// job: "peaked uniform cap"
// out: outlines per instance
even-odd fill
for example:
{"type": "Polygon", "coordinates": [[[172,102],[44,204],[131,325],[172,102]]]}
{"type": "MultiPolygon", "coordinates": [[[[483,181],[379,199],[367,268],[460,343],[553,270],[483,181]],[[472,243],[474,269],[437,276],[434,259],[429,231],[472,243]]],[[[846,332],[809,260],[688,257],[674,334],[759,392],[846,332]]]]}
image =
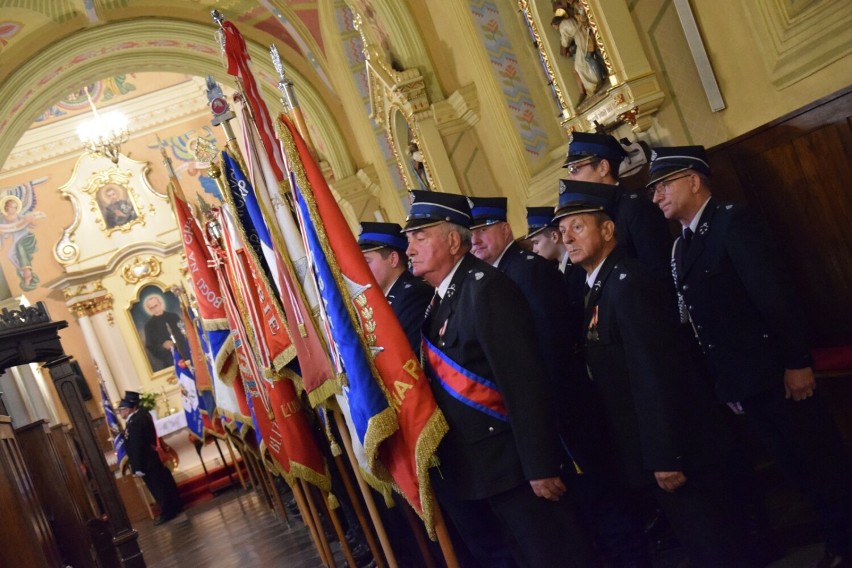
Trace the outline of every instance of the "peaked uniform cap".
{"type": "Polygon", "coordinates": [[[575,132],[570,135],[567,157],[562,167],[566,167],[572,163],[578,162],[592,158],[607,159],[616,171],[620,163],[627,155],[622,146],[613,136],[595,133],[575,132]]]}
{"type": "Polygon", "coordinates": [[[652,149],[649,170],[649,180],[645,187],[651,187],[658,182],[686,170],[692,170],[710,176],[711,172],[706,151],[703,146],[677,146],[673,147],[660,147],[652,149]]]}
{"type": "Polygon", "coordinates": [[[525,238],[529,239],[548,227],[554,228],[553,220],[554,216],[554,207],[527,207],[527,220],[528,232],[525,238]]]}
{"type": "Polygon", "coordinates": [[[590,182],[569,180],[559,180],[559,202],[554,213],[553,221],[555,222],[564,217],[581,213],[602,212],[606,213],[611,219],[615,220],[615,198],[617,186],[590,182]]]}
{"type": "Polygon", "coordinates": [[[452,223],[466,228],[470,227],[472,218],[468,199],[464,196],[457,194],[419,190],[412,190],[410,194],[412,199],[412,204],[403,232],[407,232],[435,225],[444,222],[452,223]]]}
{"type": "Polygon", "coordinates": [[[407,241],[399,224],[395,223],[377,222],[361,222],[361,232],[358,237],[358,243],[362,251],[366,252],[373,251],[386,247],[398,250],[404,252],[407,248],[407,241]]]}
{"type": "Polygon", "coordinates": [[[507,209],[508,205],[507,198],[503,197],[470,197],[471,207],[472,223],[470,229],[475,229],[484,226],[507,221],[507,209]]]}

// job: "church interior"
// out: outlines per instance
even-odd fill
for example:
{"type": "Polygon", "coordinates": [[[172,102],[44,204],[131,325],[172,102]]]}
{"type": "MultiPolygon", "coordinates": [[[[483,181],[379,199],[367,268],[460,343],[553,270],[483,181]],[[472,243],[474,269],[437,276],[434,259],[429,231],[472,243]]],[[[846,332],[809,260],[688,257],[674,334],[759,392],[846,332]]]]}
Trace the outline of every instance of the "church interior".
{"type": "MultiPolygon", "coordinates": [[[[160,420],[183,414],[181,386],[170,360],[163,364],[145,345],[146,299],[158,294],[168,311],[179,311],[181,290],[191,286],[180,231],[169,198],[169,158],[186,199],[197,209],[220,206],[224,198],[210,168],[228,137],[211,112],[210,85],[217,86],[232,105],[239,86],[228,73],[211,11],[216,9],[242,32],[262,95],[273,115],[286,111],[269,47],[278,47],[285,77],[292,82],[319,165],[354,235],[360,221],[405,222],[411,188],[509,199],[509,221],[518,236],[526,233],[525,206],[554,206],[570,133],[599,131],[636,144],[637,155],[660,145],[704,145],[710,155],[715,192],[725,199],[749,205],[767,220],[787,264],[815,356],[818,375],[848,446],[852,443],[852,224],[852,165],[852,4],[844,0],[714,0],[231,0],[60,0],[45,2],[0,1],[0,297],[4,311],[43,303],[53,322],[68,322],[59,334],[63,350],[77,361],[86,411],[103,433],[102,392],[116,404],[127,390],[150,394],[160,420]],[[117,111],[127,118],[111,153],[97,153],[83,140],[80,126],[117,111]],[[587,67],[562,44],[556,15],[561,9],[583,14],[587,67]]],[[[10,431],[39,421],[54,428],[74,422],[47,370],[35,361],[5,369],[0,379],[0,415],[8,415],[10,431]]],[[[179,457],[178,485],[235,461],[222,443],[195,447],[178,425],[166,439],[179,457]]],[[[141,523],[151,519],[135,487],[121,489],[123,501],[141,523]]],[[[631,189],[644,187],[647,166],[622,180],[631,189]]]]}

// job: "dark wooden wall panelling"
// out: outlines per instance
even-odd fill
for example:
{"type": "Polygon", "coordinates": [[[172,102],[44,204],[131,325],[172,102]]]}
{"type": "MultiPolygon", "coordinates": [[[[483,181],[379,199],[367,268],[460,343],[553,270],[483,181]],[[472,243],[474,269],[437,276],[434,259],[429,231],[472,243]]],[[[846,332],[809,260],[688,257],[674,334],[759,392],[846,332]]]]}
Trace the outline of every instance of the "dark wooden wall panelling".
{"type": "Polygon", "coordinates": [[[812,345],[816,347],[852,345],[852,164],[852,86],[793,113],[709,150],[713,177],[714,194],[724,200],[746,203],[762,214],[775,236],[802,311],[812,345]]]}

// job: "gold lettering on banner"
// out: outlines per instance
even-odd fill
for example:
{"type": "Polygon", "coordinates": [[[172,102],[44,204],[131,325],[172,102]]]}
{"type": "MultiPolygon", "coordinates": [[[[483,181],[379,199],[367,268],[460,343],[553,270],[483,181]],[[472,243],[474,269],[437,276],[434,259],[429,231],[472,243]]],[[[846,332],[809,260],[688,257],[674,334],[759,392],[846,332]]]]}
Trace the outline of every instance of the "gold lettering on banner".
{"type": "MultiPolygon", "coordinates": [[[[391,393],[391,404],[395,410],[399,410],[403,403],[409,390],[414,389],[414,383],[401,380],[396,380],[394,383],[394,392],[391,393]]],[[[402,366],[403,370],[416,382],[420,380],[419,365],[415,359],[409,359],[402,366]]]]}
{"type": "Polygon", "coordinates": [[[403,365],[403,370],[409,374],[415,381],[419,380],[420,376],[419,372],[420,368],[418,362],[413,358],[406,361],[403,365]]]}
{"type": "MultiPolygon", "coordinates": [[[[271,427],[271,434],[268,438],[267,443],[271,451],[275,454],[281,453],[282,443],[282,437],[280,432],[277,426],[273,421],[271,427]]],[[[270,420],[274,419],[274,417],[270,415],[270,420]]]]}
{"type": "Polygon", "coordinates": [[[286,419],[296,414],[300,411],[301,405],[297,399],[295,399],[285,404],[281,404],[281,410],[282,414],[286,419]]]}
{"type": "Polygon", "coordinates": [[[403,403],[408,391],[415,387],[413,385],[406,382],[398,380],[394,382],[394,388],[395,390],[394,397],[397,403],[397,407],[400,407],[403,403]]]}

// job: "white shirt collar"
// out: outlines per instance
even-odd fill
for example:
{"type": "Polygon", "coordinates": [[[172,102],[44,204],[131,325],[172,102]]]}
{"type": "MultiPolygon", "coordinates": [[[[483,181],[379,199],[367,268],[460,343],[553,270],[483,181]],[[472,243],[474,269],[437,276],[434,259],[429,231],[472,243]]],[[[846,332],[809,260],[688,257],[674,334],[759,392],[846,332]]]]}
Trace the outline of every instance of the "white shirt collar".
{"type": "Polygon", "coordinates": [[[508,249],[513,243],[515,241],[510,241],[499,256],[497,258],[492,265],[492,266],[497,267],[508,249]]]}
{"type": "Polygon", "coordinates": [[[564,274],[570,261],[570,258],[566,249],[564,253],[559,261],[558,268],[560,272],[564,274]]]}
{"type": "Polygon", "coordinates": [[[387,297],[390,291],[399,279],[400,275],[401,277],[401,272],[388,286],[387,288],[383,290],[384,296],[387,297]]]}
{"type": "Polygon", "coordinates": [[[445,297],[453,277],[464,257],[463,257],[457,261],[457,262],[448,274],[442,281],[436,289],[436,291],[441,299],[445,297]]]}
{"type": "Polygon", "coordinates": [[[688,226],[694,234],[697,230],[697,228],[704,210],[712,197],[708,197],[701,207],[697,212],[691,221],[688,226]]]}
{"type": "Polygon", "coordinates": [[[606,258],[604,258],[596,268],[592,272],[587,275],[586,281],[587,285],[591,288],[593,287],[595,282],[604,262],[605,262],[606,258]]]}

